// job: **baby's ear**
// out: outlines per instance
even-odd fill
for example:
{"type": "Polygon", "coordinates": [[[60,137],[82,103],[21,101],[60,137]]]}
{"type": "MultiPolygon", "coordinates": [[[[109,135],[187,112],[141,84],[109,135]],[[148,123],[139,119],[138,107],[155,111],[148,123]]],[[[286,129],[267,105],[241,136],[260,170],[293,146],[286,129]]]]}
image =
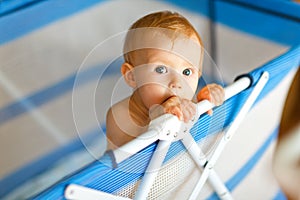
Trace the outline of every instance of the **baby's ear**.
{"type": "Polygon", "coordinates": [[[133,66],[130,64],[126,62],[124,62],[121,67],[121,72],[126,82],[130,87],[135,88],[136,86],[136,82],[134,76],[133,70],[133,66]]]}

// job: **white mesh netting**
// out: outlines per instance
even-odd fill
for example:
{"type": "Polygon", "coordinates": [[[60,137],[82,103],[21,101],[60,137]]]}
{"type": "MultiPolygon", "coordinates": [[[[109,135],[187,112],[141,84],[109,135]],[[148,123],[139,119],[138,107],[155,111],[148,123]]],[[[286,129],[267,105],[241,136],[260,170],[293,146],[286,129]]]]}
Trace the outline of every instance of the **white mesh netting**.
{"type": "MultiPolygon", "coordinates": [[[[188,199],[188,198],[201,175],[201,171],[195,164],[193,160],[187,151],[183,151],[185,152],[180,153],[171,159],[162,166],[148,195],[148,199],[188,199]]],[[[222,134],[215,134],[207,137],[199,143],[199,147],[204,151],[208,159],[210,158],[213,152],[212,150],[212,146],[215,146],[216,142],[222,134]]],[[[130,184],[116,192],[115,195],[131,198],[134,198],[135,193],[139,185],[140,180],[130,184]]],[[[210,194],[212,190],[207,183],[201,193],[199,197],[201,199],[210,194]]]]}

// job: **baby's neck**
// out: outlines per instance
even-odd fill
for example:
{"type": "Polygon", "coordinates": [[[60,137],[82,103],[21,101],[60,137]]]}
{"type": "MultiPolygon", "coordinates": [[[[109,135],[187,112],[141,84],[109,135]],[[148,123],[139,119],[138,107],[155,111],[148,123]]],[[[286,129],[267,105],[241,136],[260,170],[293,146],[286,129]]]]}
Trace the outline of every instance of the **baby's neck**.
{"type": "Polygon", "coordinates": [[[149,122],[150,124],[149,110],[144,104],[140,96],[137,91],[134,91],[129,100],[129,110],[130,116],[132,119],[136,124],[137,125],[143,127],[148,126],[149,122]]]}

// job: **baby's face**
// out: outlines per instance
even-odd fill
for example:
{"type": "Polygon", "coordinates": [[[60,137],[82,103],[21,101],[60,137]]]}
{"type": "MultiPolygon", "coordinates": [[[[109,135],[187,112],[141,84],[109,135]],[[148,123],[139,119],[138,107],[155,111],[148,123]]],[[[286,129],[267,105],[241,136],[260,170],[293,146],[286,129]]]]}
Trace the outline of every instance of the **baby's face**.
{"type": "Polygon", "coordinates": [[[147,49],[135,54],[135,58],[136,64],[133,71],[136,83],[136,88],[141,97],[143,102],[148,109],[153,105],[157,104],[161,104],[167,99],[171,96],[175,95],[187,99],[192,100],[197,88],[199,76],[200,75],[198,67],[194,66],[181,57],[172,52],[156,49],[147,49]]]}

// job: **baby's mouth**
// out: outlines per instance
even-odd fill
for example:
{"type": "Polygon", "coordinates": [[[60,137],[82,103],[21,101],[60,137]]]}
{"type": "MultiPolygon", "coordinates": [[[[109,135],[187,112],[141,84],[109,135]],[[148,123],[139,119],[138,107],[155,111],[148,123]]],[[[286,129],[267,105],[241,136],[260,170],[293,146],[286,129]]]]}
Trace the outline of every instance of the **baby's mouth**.
{"type": "Polygon", "coordinates": [[[161,104],[162,104],[169,100],[170,98],[177,97],[177,95],[173,94],[169,95],[161,104]]]}

